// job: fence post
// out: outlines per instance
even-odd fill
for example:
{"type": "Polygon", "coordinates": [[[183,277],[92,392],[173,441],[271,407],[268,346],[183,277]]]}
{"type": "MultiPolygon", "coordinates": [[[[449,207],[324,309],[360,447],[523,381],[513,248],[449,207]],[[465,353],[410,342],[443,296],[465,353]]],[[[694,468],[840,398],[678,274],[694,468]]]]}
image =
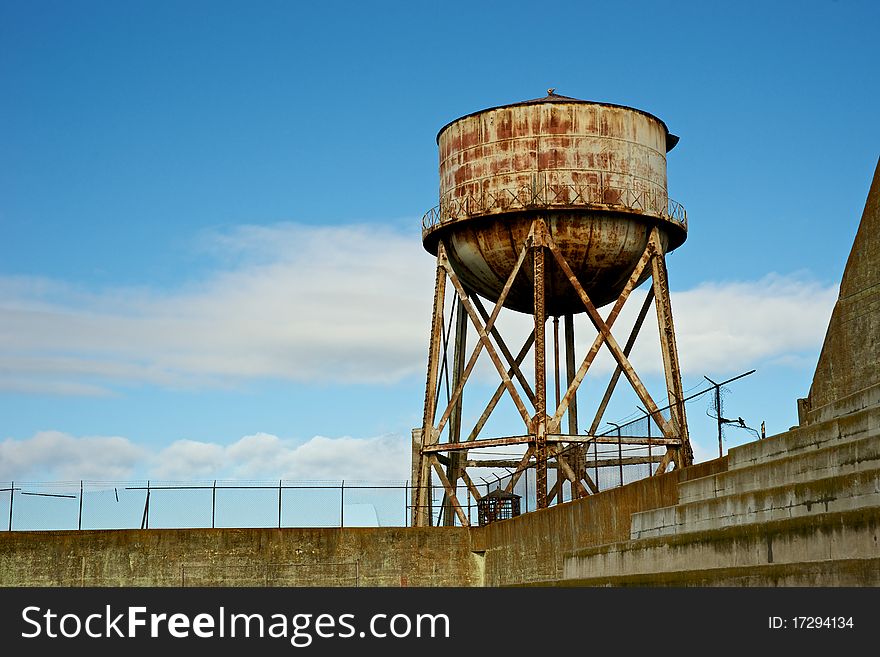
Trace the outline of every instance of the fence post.
{"type": "Polygon", "coordinates": [[[147,483],[146,495],[144,513],[142,521],[141,529],[149,529],[149,517],[150,495],[150,480],[148,480],[147,483]]]}
{"type": "Polygon", "coordinates": [[[404,518],[405,522],[405,527],[409,526],[409,480],[405,480],[405,489],[404,510],[405,514],[404,518]]]}
{"type": "Polygon", "coordinates": [[[716,384],[715,389],[715,398],[718,420],[718,430],[719,452],[719,458],[723,456],[722,431],[722,418],[721,411],[720,390],[720,386],[716,384]]]}
{"type": "Polygon", "coordinates": [[[81,479],[80,486],[79,506],[78,525],[78,530],[81,530],[82,526],[82,521],[83,499],[83,482],[81,479]]]}
{"type": "Polygon", "coordinates": [[[720,391],[721,385],[704,375],[704,378],[712,384],[715,389],[715,405],[717,425],[719,452],[719,458],[723,456],[722,433],[722,427],[723,421],[720,391]]]}
{"type": "Polygon", "coordinates": [[[216,499],[216,480],[214,480],[212,487],[212,529],[215,528],[215,521],[216,499]]]}
{"type": "Polygon", "coordinates": [[[13,510],[13,500],[15,488],[14,481],[11,482],[10,491],[9,516],[8,531],[12,532],[13,510]]]}
{"type": "Polygon", "coordinates": [[[616,427],[617,433],[618,454],[619,474],[619,479],[621,488],[624,484],[623,479],[622,448],[621,439],[621,426],[613,422],[608,423],[616,427]]]}
{"type": "Polygon", "coordinates": [[[651,438],[651,419],[652,418],[648,417],[647,422],[647,436],[649,440],[648,445],[648,475],[650,478],[653,474],[652,447],[650,440],[651,438]]]}
{"type": "Polygon", "coordinates": [[[279,480],[278,491],[278,528],[281,529],[282,519],[282,480],[279,480]]]}
{"type": "Polygon", "coordinates": [[[341,493],[340,510],[340,527],[344,527],[344,480],[342,480],[340,489],[341,493]]]}

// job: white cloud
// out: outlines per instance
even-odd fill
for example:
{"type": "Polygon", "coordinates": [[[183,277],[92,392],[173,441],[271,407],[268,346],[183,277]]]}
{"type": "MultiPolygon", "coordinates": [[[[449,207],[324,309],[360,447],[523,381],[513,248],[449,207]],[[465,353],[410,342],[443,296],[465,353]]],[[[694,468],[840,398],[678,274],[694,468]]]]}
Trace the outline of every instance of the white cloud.
{"type": "Polygon", "coordinates": [[[226,460],[225,448],[218,444],[187,440],[179,440],[165,448],[151,459],[152,463],[151,472],[154,476],[163,479],[178,479],[182,480],[211,478],[224,468],[226,460]]]}
{"type": "Polygon", "coordinates": [[[22,440],[7,439],[0,443],[0,480],[32,478],[46,478],[67,480],[90,479],[115,480],[130,477],[137,467],[148,455],[146,450],[123,437],[112,436],[76,437],[57,431],[40,431],[30,438],[22,440]]]}
{"type": "Polygon", "coordinates": [[[770,274],[757,281],[707,282],[691,290],[672,295],[674,317],[679,335],[679,348],[684,369],[697,373],[710,372],[731,372],[753,366],[762,361],[771,360],[804,363],[799,357],[805,350],[815,354],[810,362],[814,365],[818,350],[822,343],[838,292],[837,286],[824,286],[801,277],[770,274]]]}
{"type": "Polygon", "coordinates": [[[77,437],[57,431],[42,431],[27,439],[7,439],[0,443],[0,480],[116,480],[148,477],[166,480],[222,479],[357,480],[404,480],[409,478],[410,447],[407,439],[394,435],[365,438],[316,436],[304,442],[283,439],[264,432],[246,436],[229,445],[181,439],[165,447],[151,450],[135,444],[125,437],[77,437]]]}
{"type": "MultiPolygon", "coordinates": [[[[134,287],[92,291],[45,279],[0,276],[0,390],[75,395],[111,394],[117,386],[146,383],[168,388],[230,386],[247,379],[274,378],[311,382],[381,384],[424,372],[434,264],[414,235],[364,226],[315,227],[284,223],[274,226],[248,226],[204,237],[205,246],[225,264],[220,270],[167,292],[134,287]]],[[[706,282],[692,289],[672,293],[681,364],[686,374],[738,372],[761,363],[814,363],[837,292],[800,276],[770,275],[756,281],[706,282]]],[[[656,317],[652,311],[631,359],[643,373],[659,372],[656,317]]],[[[622,345],[644,293],[636,290],[613,331],[622,345]]],[[[580,315],[577,339],[584,349],[594,334],[580,315]]],[[[515,314],[499,323],[523,334],[525,316],[515,314]]],[[[497,376],[484,354],[476,372],[480,378],[497,376]]],[[[606,372],[614,366],[604,348],[595,369],[606,372]]],[[[511,339],[507,343],[515,353],[520,345],[511,339]]]]}
{"type": "Polygon", "coordinates": [[[411,455],[409,441],[398,436],[388,435],[369,439],[360,439],[348,437],[334,439],[318,436],[299,446],[289,454],[289,466],[286,476],[293,479],[312,478],[323,479],[332,478],[381,480],[390,479],[408,479],[410,475],[410,462],[411,455]]]}
{"type": "Polygon", "coordinates": [[[167,387],[228,385],[245,378],[274,377],[303,381],[356,382],[377,383],[395,381],[420,369],[424,357],[433,269],[431,258],[420,249],[418,238],[371,227],[348,226],[332,228],[280,225],[272,227],[245,227],[215,238],[215,247],[236,258],[234,263],[202,280],[169,292],[140,289],[117,289],[94,293],[49,280],[14,277],[0,278],[0,388],[93,394],[119,383],[149,383],[167,387]]]}
{"type": "MultiPolygon", "coordinates": [[[[838,292],[837,286],[824,286],[804,276],[771,274],[755,281],[704,282],[691,290],[672,291],[672,306],[680,364],[685,377],[720,376],[740,373],[748,369],[770,364],[811,370],[815,365],[838,292]]],[[[630,358],[640,376],[662,374],[663,363],[660,351],[656,309],[651,306],[630,358]]],[[[530,318],[522,313],[501,313],[498,326],[511,352],[516,353],[531,329],[530,318]]],[[[632,293],[611,331],[622,349],[648,290],[645,285],[632,293]]],[[[575,317],[577,368],[598,333],[584,312],[575,317]]],[[[607,376],[617,364],[604,344],[590,369],[591,375],[607,376]]],[[[482,381],[499,382],[497,371],[483,351],[474,375],[482,381]]],[[[546,334],[548,367],[552,366],[552,323],[548,321],[546,334]]],[[[521,367],[527,378],[533,375],[533,357],[530,353],[521,367]]],[[[469,335],[468,354],[478,338],[472,330],[469,335]]],[[[605,318],[612,306],[608,305],[598,311],[605,318]]]]}

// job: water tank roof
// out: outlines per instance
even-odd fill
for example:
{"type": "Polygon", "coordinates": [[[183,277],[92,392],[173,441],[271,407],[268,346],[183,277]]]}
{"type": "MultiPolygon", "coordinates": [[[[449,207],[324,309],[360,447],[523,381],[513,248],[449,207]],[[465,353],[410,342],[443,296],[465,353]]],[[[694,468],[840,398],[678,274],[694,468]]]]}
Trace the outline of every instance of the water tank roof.
{"type": "Polygon", "coordinates": [[[584,100],[556,94],[555,89],[551,88],[546,96],[529,100],[486,108],[459,117],[447,123],[438,131],[436,140],[439,145],[439,136],[451,125],[462,119],[493,110],[519,106],[552,103],[567,103],[599,105],[626,109],[646,115],[658,121],[663,127],[667,135],[666,144],[667,152],[671,151],[679,141],[679,137],[670,133],[664,121],[649,112],[628,106],[610,103],[584,100]]]}

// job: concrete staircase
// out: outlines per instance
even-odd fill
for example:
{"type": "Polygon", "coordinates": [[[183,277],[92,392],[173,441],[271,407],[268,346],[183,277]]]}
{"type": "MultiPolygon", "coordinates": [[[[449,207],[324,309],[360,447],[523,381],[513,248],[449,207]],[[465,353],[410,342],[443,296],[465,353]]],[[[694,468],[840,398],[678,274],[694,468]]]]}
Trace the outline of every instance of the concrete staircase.
{"type": "Polygon", "coordinates": [[[729,450],[727,471],[678,484],[679,504],[631,515],[631,541],[578,550],[565,557],[562,583],[585,585],[713,585],[854,585],[880,582],[880,406],[873,406],[836,418],[790,430],[777,436],[729,450]]]}

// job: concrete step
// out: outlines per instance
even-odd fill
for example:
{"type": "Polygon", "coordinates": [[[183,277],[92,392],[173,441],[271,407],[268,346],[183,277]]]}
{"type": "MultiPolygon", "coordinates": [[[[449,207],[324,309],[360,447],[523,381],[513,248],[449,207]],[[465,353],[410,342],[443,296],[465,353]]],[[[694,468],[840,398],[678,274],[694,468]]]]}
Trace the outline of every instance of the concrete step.
{"type": "Polygon", "coordinates": [[[777,487],[788,484],[794,484],[870,470],[880,467],[880,437],[871,436],[852,441],[828,444],[820,449],[797,452],[790,456],[735,469],[688,481],[679,484],[679,504],[684,504],[777,487]]]}
{"type": "Polygon", "coordinates": [[[724,527],[855,509],[872,506],[880,506],[880,467],[870,470],[726,496],[635,513],[631,517],[631,539],[637,539],[719,529],[724,527]]]}
{"type": "Polygon", "coordinates": [[[798,400],[798,407],[799,425],[819,423],[829,419],[854,413],[867,408],[880,406],[880,383],[878,383],[853,393],[828,404],[817,408],[811,408],[803,404],[808,400],[798,400]]]}
{"type": "Polygon", "coordinates": [[[521,584],[516,586],[565,586],[646,587],[650,586],[695,587],[846,587],[880,586],[880,557],[863,559],[827,560],[787,564],[770,564],[714,568],[695,571],[691,570],[656,573],[641,573],[608,577],[592,577],[521,584]]]}
{"type": "Polygon", "coordinates": [[[728,453],[728,469],[732,470],[774,460],[785,459],[799,453],[805,453],[870,437],[880,437],[880,406],[873,406],[847,415],[822,422],[817,424],[794,428],[787,432],[730,449],[728,453]]]}
{"type": "Polygon", "coordinates": [[[722,529],[622,542],[577,550],[563,558],[562,580],[579,580],[629,577],[641,574],[689,572],[726,568],[750,568],[773,564],[803,564],[813,562],[880,558],[880,507],[872,507],[855,510],[807,516],[775,521],[734,526],[722,529]]]}

